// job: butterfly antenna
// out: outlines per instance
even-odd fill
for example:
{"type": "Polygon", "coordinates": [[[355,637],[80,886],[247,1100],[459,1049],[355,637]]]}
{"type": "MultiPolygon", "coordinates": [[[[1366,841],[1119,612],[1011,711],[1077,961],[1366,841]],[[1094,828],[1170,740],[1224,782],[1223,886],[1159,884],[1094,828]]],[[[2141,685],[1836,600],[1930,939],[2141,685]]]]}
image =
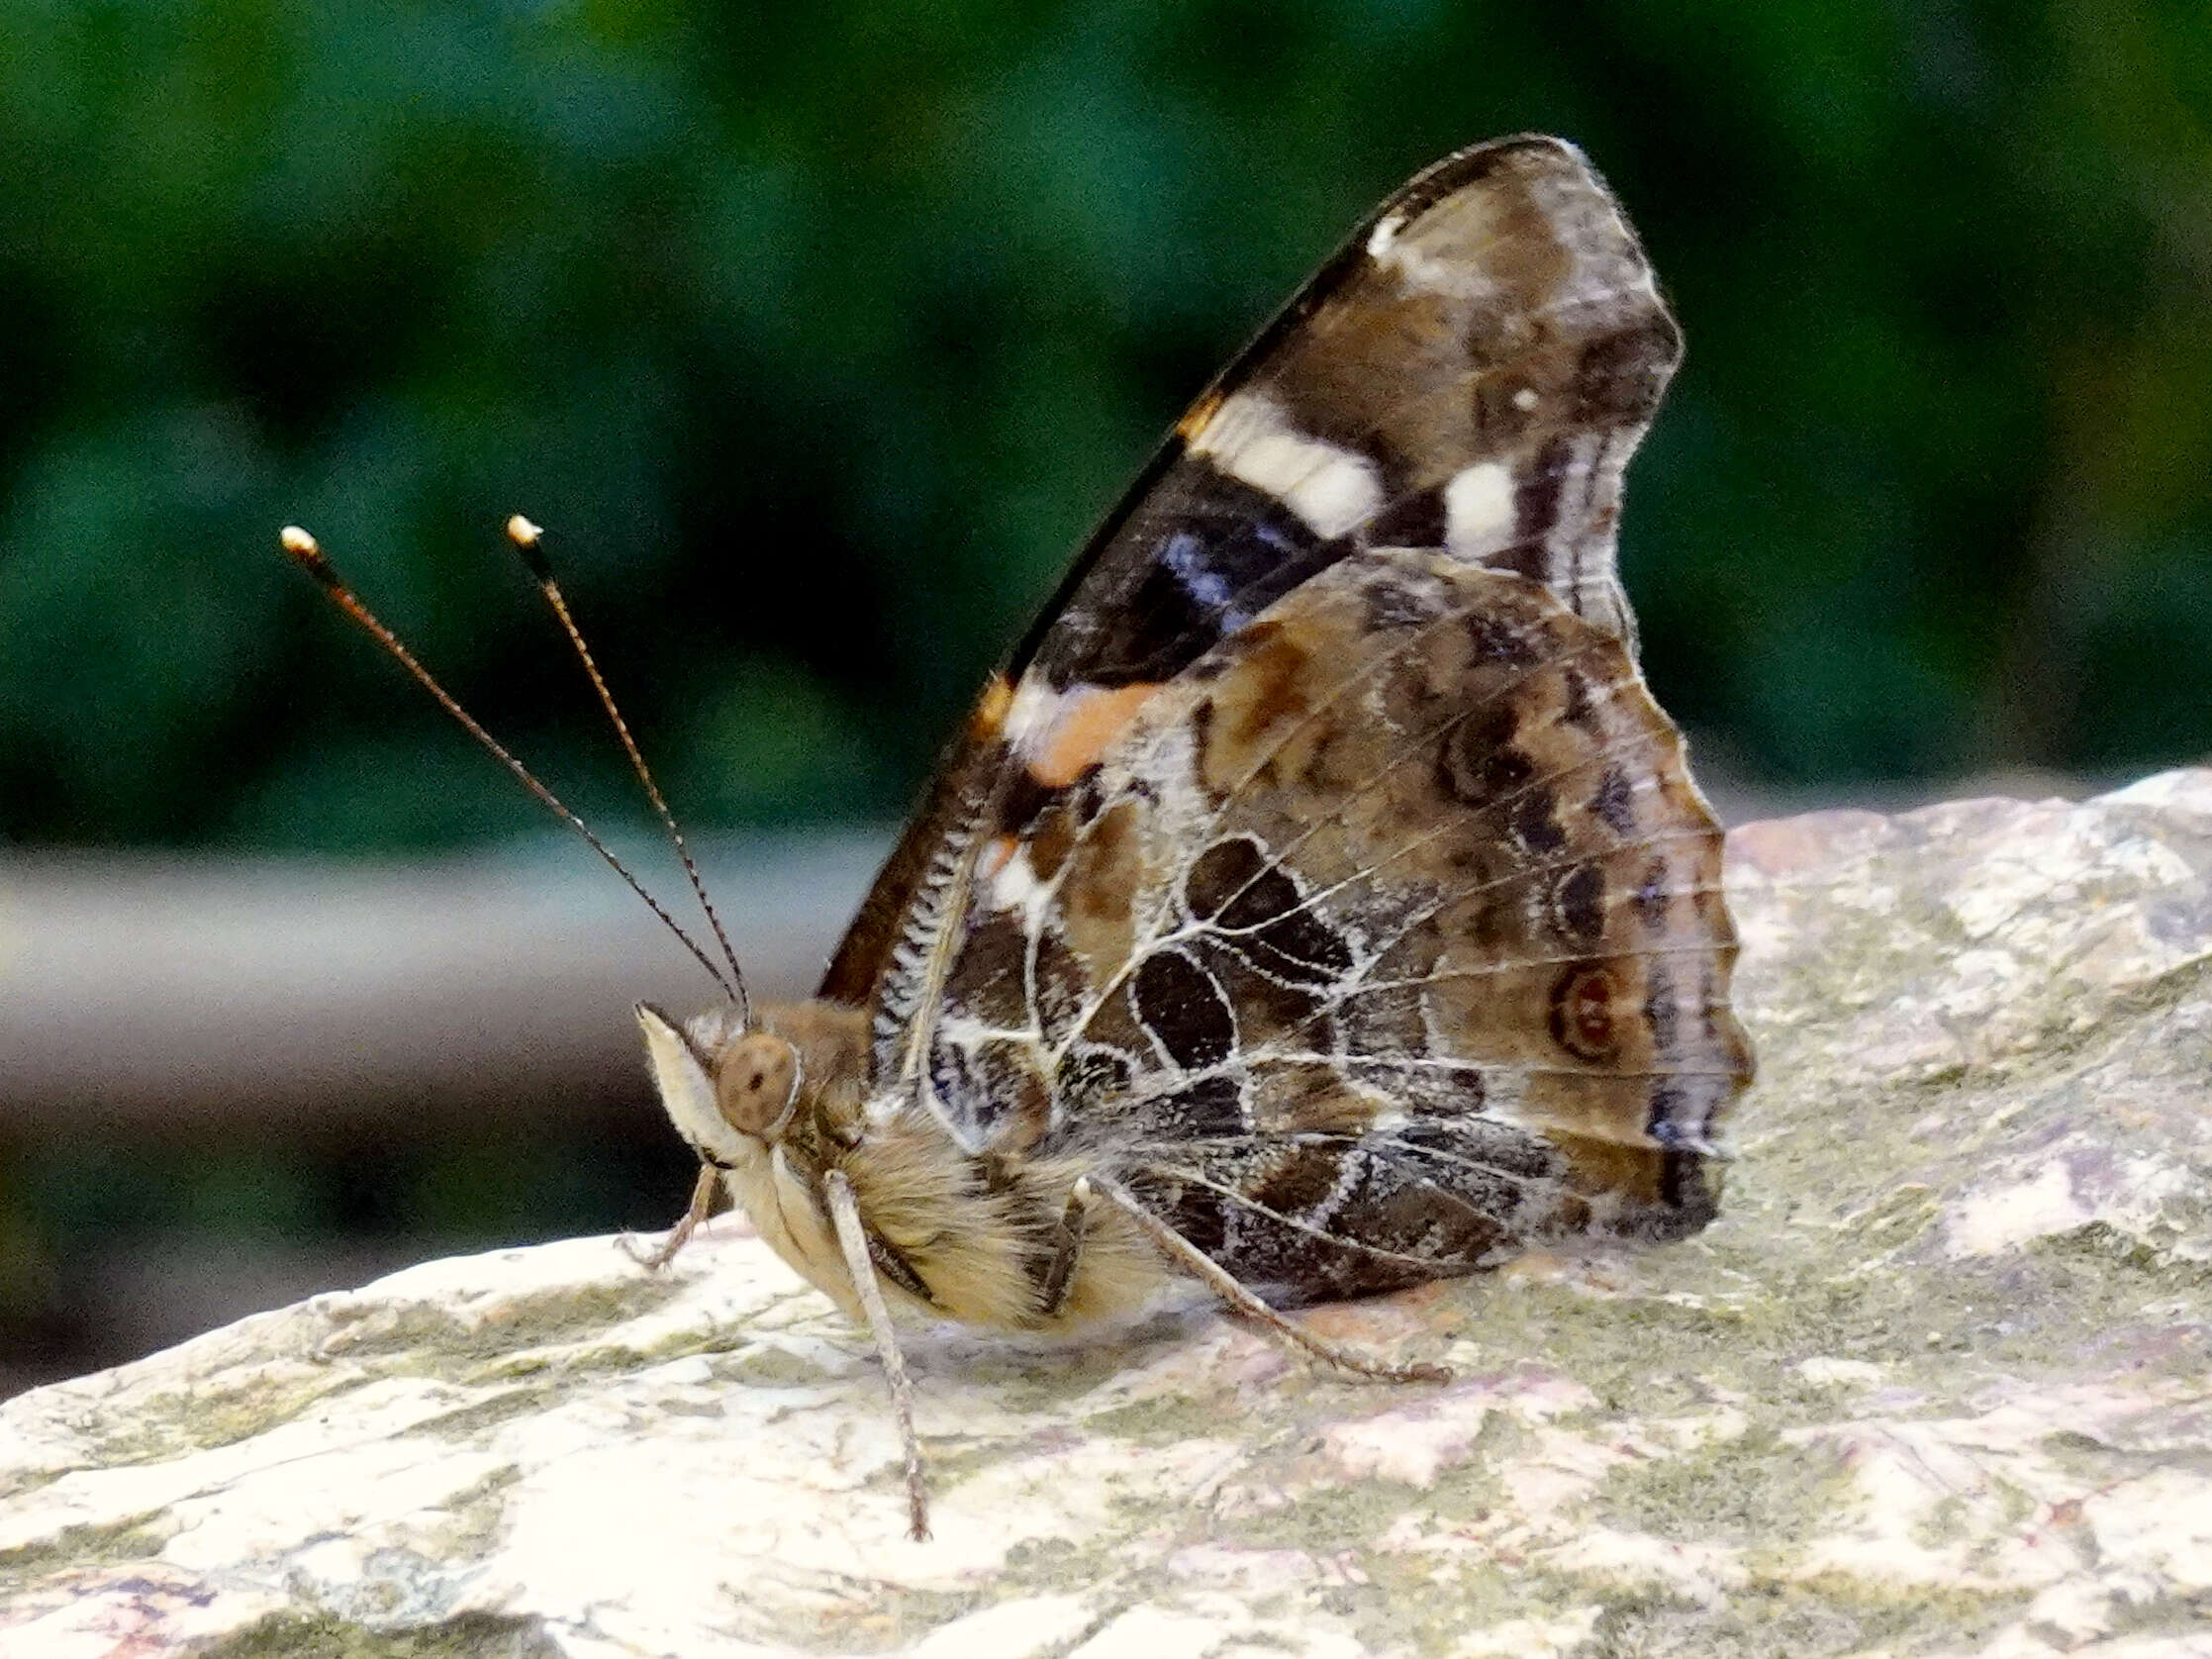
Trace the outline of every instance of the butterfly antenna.
{"type": "Polygon", "coordinates": [[[641,785],[668,833],[691,886],[728,966],[741,1025],[750,1026],[749,1000],[740,966],[721,921],[711,902],[683,834],[604,678],[568,607],[541,545],[543,530],[520,513],[508,520],[505,531],[559,622],[590,680],[641,785]]]}
{"type": "Polygon", "coordinates": [[[280,544],[288,556],[318,582],[329,599],[400,663],[459,725],[510,771],[539,802],[583,837],[683,944],[728,996],[735,994],[722,972],[589,828],[458,703],[385,625],[357,597],[335,571],[312,535],[295,525],[280,531],[280,544]]]}

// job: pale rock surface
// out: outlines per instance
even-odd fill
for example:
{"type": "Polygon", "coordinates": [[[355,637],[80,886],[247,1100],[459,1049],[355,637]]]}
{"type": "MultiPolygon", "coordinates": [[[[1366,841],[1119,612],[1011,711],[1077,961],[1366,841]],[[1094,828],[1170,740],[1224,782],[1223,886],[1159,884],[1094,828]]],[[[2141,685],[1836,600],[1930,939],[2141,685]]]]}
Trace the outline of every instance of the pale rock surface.
{"type": "Polygon", "coordinates": [[[894,1435],[867,1343],[728,1220],[658,1278],[599,1238],[438,1263],[243,1321],[134,1365],[29,1394],[0,1409],[0,1650],[11,1659],[119,1659],[149,1654],[681,1657],[901,1652],[932,1659],[1466,1659],[1676,1655],[2170,1659],[2212,1652],[2212,773],[2173,773],[2081,805],[1971,801],[1891,819],[1843,812],[1748,827],[1732,838],[1732,888],[1746,939],[1739,1000],[1764,1069],[1742,1112],[1725,1215],[1700,1240],[1641,1257],[1531,1261],[1498,1276],[1308,1316],[1331,1335],[1458,1366],[1452,1387],[1389,1389],[1326,1376],[1202,1309],[1167,1313],[1115,1342],[1040,1354],[939,1332],[914,1342],[920,1418],[937,1490],[935,1542],[905,1540],[894,1435]]]}

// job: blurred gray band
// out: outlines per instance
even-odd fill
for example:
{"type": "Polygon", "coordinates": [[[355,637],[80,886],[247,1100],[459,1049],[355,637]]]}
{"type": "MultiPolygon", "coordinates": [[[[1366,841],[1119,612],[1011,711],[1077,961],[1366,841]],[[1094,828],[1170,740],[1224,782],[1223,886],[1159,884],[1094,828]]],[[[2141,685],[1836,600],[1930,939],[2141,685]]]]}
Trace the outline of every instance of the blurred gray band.
{"type": "MultiPolygon", "coordinates": [[[[630,1005],[643,998],[685,1014],[717,1000],[714,983],[610,872],[573,844],[409,864],[201,859],[133,853],[0,854],[0,1135],[39,1138],[120,1130],[195,1134],[231,1127],[295,1134],[352,1130],[404,1115],[418,1132],[491,1119],[557,1128],[643,1094],[642,1062],[630,1005]]],[[[705,873],[757,999],[808,994],[889,844],[880,832],[818,832],[708,846],[705,873]]],[[[713,944],[664,849],[639,848],[648,887],[712,954],[713,944]]]]}
{"type": "MultiPolygon", "coordinates": [[[[650,999],[681,1015],[711,1005],[715,986],[619,881],[585,850],[559,836],[513,852],[402,864],[165,857],[146,853],[0,853],[0,1136],[154,1129],[195,1136],[233,1125],[297,1136],[409,1119],[409,1133],[430,1134],[488,1119],[555,1128],[649,1101],[630,1005],[650,999]]],[[[891,843],[890,830],[817,830],[708,843],[701,849],[709,885],[759,999],[808,995],[891,843]]],[[[2079,795],[2083,782],[2035,772],[1788,795],[1740,789],[1709,763],[1701,771],[1726,823],[1844,804],[1897,811],[1948,795],[2079,795]]],[[[685,927],[713,948],[665,845],[643,838],[617,847],[685,927]]]]}

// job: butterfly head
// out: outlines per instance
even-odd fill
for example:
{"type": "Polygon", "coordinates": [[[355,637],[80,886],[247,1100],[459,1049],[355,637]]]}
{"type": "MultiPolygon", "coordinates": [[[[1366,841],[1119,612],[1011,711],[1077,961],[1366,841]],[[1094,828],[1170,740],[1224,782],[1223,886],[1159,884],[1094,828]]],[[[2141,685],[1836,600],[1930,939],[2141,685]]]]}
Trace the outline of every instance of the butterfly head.
{"type": "Polygon", "coordinates": [[[801,1111],[806,1069],[799,1048],[786,1036],[765,1026],[744,1025],[731,1007],[715,1010],[683,1025],[650,1004],[639,1004],[635,1012],[646,1042],[649,1063],[663,1107],[680,1132],[707,1161],[723,1167],[751,1162],[784,1138],[801,1111]]]}
{"type": "Polygon", "coordinates": [[[857,1010],[818,1002],[761,1008],[749,1016],[727,1003],[682,1025],[649,1003],[635,1010],[646,1043],[649,1066],[664,1109],[679,1131],[706,1162],[725,1168],[748,1167],[776,1146],[811,1162],[810,1146],[850,1141],[859,1122],[867,1036],[867,1018],[857,1010]]]}

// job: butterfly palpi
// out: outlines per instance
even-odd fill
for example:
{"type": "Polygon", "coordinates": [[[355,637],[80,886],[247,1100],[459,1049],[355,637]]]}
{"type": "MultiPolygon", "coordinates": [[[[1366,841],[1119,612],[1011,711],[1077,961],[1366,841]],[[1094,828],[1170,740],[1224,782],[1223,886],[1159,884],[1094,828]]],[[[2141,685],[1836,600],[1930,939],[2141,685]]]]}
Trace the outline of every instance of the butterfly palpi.
{"type": "Polygon", "coordinates": [[[1131,1311],[1181,1275],[1330,1361],[1378,1376],[1436,1376],[1371,1364],[1303,1333],[1276,1310],[1477,1272],[1547,1241],[1681,1239],[1717,1212],[1716,1130],[1753,1070],[1728,995],[1737,942],[1721,892],[1722,832],[1686,769],[1682,737],[1645,688],[1614,555],[1622,473],[1680,357],[1680,339],[1635,237],[1602,182],[1570,144],[1523,136],[1455,153],[1391,196],[1181,421],[983,696],[810,1003],[751,1012],[738,1001],[687,1023],[638,1009],[661,1101],[704,1164],[692,1224],[721,1187],[790,1265],[870,1325],[900,1411],[914,1531],[925,1532],[924,1491],[894,1320],[908,1317],[1017,1331],[1067,1331],[1131,1311]]]}

